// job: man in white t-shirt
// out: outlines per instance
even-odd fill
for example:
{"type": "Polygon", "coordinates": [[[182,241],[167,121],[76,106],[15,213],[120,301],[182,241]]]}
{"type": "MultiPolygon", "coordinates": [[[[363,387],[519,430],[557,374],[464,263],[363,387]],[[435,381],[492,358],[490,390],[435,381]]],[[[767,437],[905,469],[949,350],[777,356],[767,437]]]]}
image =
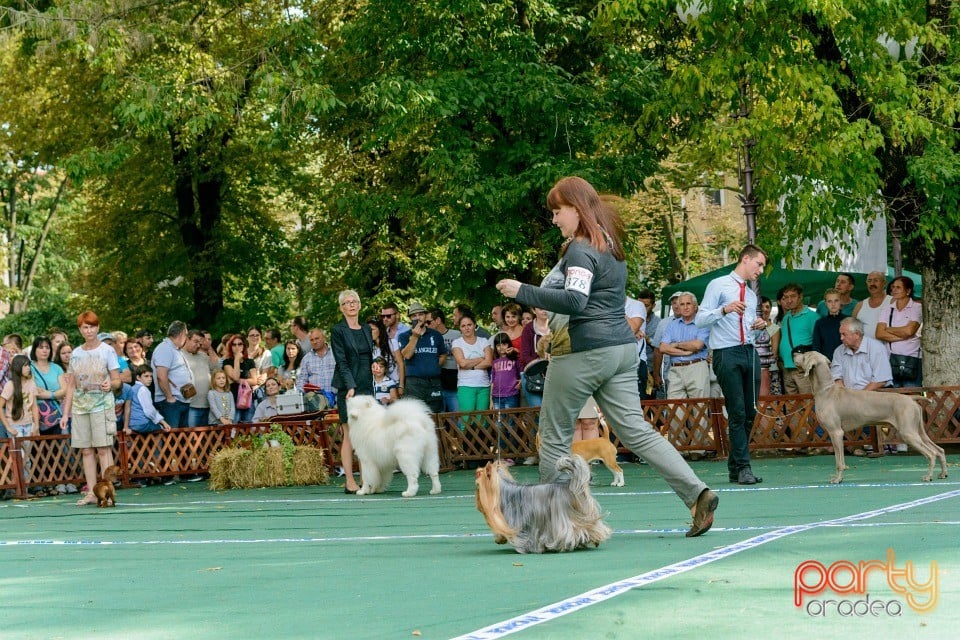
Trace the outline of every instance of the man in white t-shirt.
{"type": "Polygon", "coordinates": [[[647,311],[645,305],[637,299],[627,296],[625,302],[625,312],[626,318],[636,338],[637,350],[639,359],[637,373],[638,389],[642,400],[648,397],[647,391],[648,371],[648,366],[646,352],[646,325],[647,311]]]}

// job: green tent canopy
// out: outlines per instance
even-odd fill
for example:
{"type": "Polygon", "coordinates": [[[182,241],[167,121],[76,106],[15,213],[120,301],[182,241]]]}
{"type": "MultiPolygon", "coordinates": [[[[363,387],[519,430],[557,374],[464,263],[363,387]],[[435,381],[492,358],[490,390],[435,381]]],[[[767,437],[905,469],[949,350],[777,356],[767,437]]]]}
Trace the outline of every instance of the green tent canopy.
{"type": "MultiPolygon", "coordinates": [[[[776,267],[760,277],[760,294],[774,299],[777,291],[788,283],[796,283],[802,286],[805,304],[811,307],[816,307],[817,303],[822,300],[825,291],[834,286],[837,276],[840,272],[813,270],[792,270],[776,267]]],[[[661,316],[669,315],[669,299],[675,292],[688,291],[697,296],[698,303],[702,298],[708,283],[714,279],[732,272],[736,265],[735,263],[663,288],[661,294],[662,307],[661,316]]],[[[859,301],[868,296],[866,285],[866,274],[854,273],[856,286],[852,295],[859,301]]],[[[903,274],[914,282],[914,297],[922,297],[922,283],[920,274],[904,270],[903,274]]],[[[887,268],[887,281],[892,280],[894,271],[892,267],[887,268]]]]}

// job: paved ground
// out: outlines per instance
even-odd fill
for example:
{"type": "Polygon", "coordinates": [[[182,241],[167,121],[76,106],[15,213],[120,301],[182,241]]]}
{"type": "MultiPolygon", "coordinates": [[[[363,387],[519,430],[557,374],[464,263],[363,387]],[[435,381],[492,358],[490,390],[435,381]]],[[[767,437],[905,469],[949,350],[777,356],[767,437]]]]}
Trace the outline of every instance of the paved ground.
{"type": "MultiPolygon", "coordinates": [[[[625,465],[627,487],[608,487],[609,472],[597,466],[594,490],[616,534],[599,549],[559,555],[522,556],[494,543],[473,503],[471,471],[445,474],[443,494],[403,500],[399,478],[386,495],[365,499],[344,495],[341,486],[210,492],[203,483],[120,491],[117,509],[77,508],[69,497],[0,503],[0,638],[332,638],[496,638],[513,633],[518,638],[739,638],[744,637],[955,638],[960,620],[960,469],[951,453],[950,480],[921,484],[922,460],[914,455],[851,461],[844,486],[828,486],[832,457],[762,459],[754,467],[766,482],[751,488],[727,484],[724,463],[694,462],[697,472],[721,492],[716,527],[700,539],[684,539],[690,513],[644,465],[625,465]],[[865,594],[835,592],[851,583],[851,572],[837,571],[823,594],[805,594],[802,608],[794,605],[794,573],[805,560],[836,568],[836,562],[886,561],[892,549],[895,570],[912,568],[914,584],[899,594],[890,584],[902,585],[907,577],[872,569],[864,584],[874,610],[860,616],[865,594]],[[938,582],[925,587],[935,561],[938,582]]],[[[810,586],[818,580],[816,564],[803,575],[810,586]]],[[[533,481],[535,469],[519,468],[519,479],[533,481]]]]}

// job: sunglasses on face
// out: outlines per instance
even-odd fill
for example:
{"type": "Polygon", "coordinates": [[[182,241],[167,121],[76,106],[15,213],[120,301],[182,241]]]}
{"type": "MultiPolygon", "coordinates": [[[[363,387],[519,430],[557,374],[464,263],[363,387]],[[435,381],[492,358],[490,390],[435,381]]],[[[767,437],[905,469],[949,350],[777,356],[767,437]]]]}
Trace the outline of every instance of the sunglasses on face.
{"type": "Polygon", "coordinates": [[[386,319],[394,317],[397,314],[393,313],[388,313],[390,314],[381,314],[380,318],[386,319]]]}
{"type": "Polygon", "coordinates": [[[231,343],[233,347],[234,346],[243,346],[243,342],[238,342],[240,341],[231,343]]]}

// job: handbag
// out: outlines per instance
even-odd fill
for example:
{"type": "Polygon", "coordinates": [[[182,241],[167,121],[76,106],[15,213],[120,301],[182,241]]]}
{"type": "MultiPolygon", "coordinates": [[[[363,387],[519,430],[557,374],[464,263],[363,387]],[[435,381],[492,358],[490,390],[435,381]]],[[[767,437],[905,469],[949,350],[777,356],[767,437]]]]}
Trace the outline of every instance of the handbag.
{"type": "MultiPolygon", "coordinates": [[[[41,435],[48,435],[51,433],[60,433],[61,427],[60,423],[62,415],[61,406],[59,401],[54,399],[43,399],[37,398],[36,401],[39,414],[39,423],[41,435]]],[[[39,370],[32,366],[34,380],[39,381],[45,390],[49,390],[46,381],[39,371],[39,370]]]]}
{"type": "Polygon", "coordinates": [[[899,381],[910,381],[915,380],[919,377],[921,364],[921,358],[906,355],[896,354],[890,354],[890,363],[894,380],[899,381]]]}
{"type": "Polygon", "coordinates": [[[197,394],[197,390],[194,384],[188,383],[181,386],[180,389],[181,394],[184,399],[188,400],[192,398],[197,394]]]}
{"type": "MultiPolygon", "coordinates": [[[[897,354],[890,354],[890,363],[894,380],[899,381],[911,381],[915,380],[919,377],[921,369],[921,358],[912,356],[897,354]]],[[[888,326],[892,326],[893,315],[894,313],[893,308],[891,308],[888,322],[888,326]]]]}
{"type": "Polygon", "coordinates": [[[544,391],[546,374],[548,362],[547,360],[534,360],[527,365],[524,370],[525,389],[528,393],[536,395],[542,395],[544,391]]]}
{"type": "Polygon", "coordinates": [[[239,381],[236,403],[236,408],[242,410],[250,409],[252,405],[253,390],[246,378],[239,381]]]}
{"type": "Polygon", "coordinates": [[[39,414],[39,423],[41,434],[45,435],[50,432],[54,432],[59,433],[61,428],[60,423],[62,414],[59,402],[55,400],[43,399],[38,398],[36,401],[39,414]]]}

